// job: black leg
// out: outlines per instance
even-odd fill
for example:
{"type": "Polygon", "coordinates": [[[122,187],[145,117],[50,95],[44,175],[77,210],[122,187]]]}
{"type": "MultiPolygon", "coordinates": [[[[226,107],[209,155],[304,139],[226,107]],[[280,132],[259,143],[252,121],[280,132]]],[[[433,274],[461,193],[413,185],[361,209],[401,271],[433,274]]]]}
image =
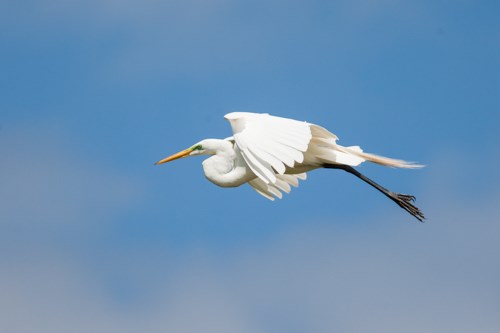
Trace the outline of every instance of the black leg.
{"type": "Polygon", "coordinates": [[[322,167],[332,169],[340,169],[352,174],[369,184],[375,188],[408,212],[416,218],[422,223],[425,218],[424,214],[416,207],[411,203],[415,201],[415,197],[411,195],[401,194],[394,192],[392,192],[365,176],[352,167],[347,165],[335,164],[326,164],[322,167]]]}

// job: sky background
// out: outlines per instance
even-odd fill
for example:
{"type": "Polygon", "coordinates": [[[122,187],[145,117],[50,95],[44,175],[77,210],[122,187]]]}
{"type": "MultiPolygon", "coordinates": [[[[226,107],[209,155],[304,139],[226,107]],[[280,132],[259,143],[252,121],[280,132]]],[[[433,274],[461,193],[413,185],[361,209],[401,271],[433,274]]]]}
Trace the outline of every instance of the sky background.
{"type": "Polygon", "coordinates": [[[312,1],[261,1],[201,0],[167,1],[64,0],[2,1],[0,9],[0,332],[126,332],[498,332],[500,328],[500,196],[498,192],[500,160],[500,5],[498,1],[410,1],[388,0],[312,1]],[[341,145],[361,145],[365,151],[427,164],[423,170],[398,170],[363,164],[359,170],[393,191],[413,194],[429,220],[423,225],[372,188],[348,174],[331,170],[317,170],[281,201],[270,202],[247,187],[220,189],[204,179],[199,156],[156,167],[153,162],[206,138],[224,138],[232,134],[223,114],[234,111],[264,112],[320,124],[339,136],[341,145]]]}

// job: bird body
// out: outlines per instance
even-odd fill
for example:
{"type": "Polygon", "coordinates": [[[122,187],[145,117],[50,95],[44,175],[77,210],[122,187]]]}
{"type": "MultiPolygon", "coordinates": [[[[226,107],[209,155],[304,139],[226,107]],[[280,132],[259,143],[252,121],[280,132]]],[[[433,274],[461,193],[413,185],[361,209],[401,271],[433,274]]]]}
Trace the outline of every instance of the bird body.
{"type": "Polygon", "coordinates": [[[205,139],[187,149],[166,158],[155,164],[162,164],[182,157],[198,155],[210,155],[211,157],[203,161],[203,168],[206,178],[220,187],[236,187],[247,183],[262,195],[271,200],[282,197],[282,192],[289,193],[292,186],[298,186],[298,180],[306,180],[306,172],[320,168],[341,169],[354,175],[373,186],[421,221],[425,218],[419,209],[411,204],[415,197],[389,191],[352,168],[366,161],[385,166],[403,168],[418,168],[422,165],[363,152],[359,146],[344,147],[336,143],[338,137],[321,126],[301,121],[263,114],[244,112],[233,112],[225,116],[233,129],[233,136],[226,139],[205,139]]]}

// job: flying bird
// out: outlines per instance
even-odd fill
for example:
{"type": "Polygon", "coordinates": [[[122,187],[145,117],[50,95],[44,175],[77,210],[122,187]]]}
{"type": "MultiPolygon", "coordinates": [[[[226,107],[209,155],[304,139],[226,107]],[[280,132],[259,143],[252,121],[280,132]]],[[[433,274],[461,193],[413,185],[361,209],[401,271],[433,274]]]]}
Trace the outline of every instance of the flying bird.
{"type": "Polygon", "coordinates": [[[413,204],[414,196],[390,191],[353,168],[366,161],[385,166],[411,169],[423,167],[414,163],[363,152],[359,146],[342,146],[337,143],[337,136],[320,126],[306,122],[264,114],[245,112],[234,112],[225,115],[232,128],[233,136],[225,139],[205,139],[188,148],[154,163],[161,164],[188,156],[203,155],[212,156],[202,162],[205,177],[211,182],[222,187],[236,187],[247,183],[267,199],[282,198],[282,192],[289,193],[292,186],[297,187],[299,180],[305,180],[307,172],[320,168],[343,170],[361,179],[382,193],[421,222],[425,219],[424,214],[413,204]]]}

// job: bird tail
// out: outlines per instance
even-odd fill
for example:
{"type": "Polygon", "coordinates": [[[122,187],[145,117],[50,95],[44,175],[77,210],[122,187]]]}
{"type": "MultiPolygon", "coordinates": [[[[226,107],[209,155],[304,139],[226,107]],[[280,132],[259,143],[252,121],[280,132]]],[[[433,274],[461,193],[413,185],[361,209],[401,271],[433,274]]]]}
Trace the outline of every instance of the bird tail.
{"type": "Polygon", "coordinates": [[[359,146],[344,147],[336,144],[335,150],[339,151],[340,153],[352,156],[362,160],[359,162],[368,161],[374,163],[384,166],[398,168],[415,169],[424,167],[424,165],[419,164],[398,159],[391,158],[374,154],[368,153],[363,152],[359,146]]]}
{"type": "Polygon", "coordinates": [[[318,157],[320,164],[340,164],[352,166],[356,166],[366,161],[389,167],[412,169],[424,167],[422,165],[412,162],[408,162],[403,160],[391,158],[369,153],[365,153],[359,146],[353,146],[345,147],[337,144],[336,141],[338,139],[336,135],[317,125],[311,125],[312,138],[309,147],[311,154],[318,157]]]}

